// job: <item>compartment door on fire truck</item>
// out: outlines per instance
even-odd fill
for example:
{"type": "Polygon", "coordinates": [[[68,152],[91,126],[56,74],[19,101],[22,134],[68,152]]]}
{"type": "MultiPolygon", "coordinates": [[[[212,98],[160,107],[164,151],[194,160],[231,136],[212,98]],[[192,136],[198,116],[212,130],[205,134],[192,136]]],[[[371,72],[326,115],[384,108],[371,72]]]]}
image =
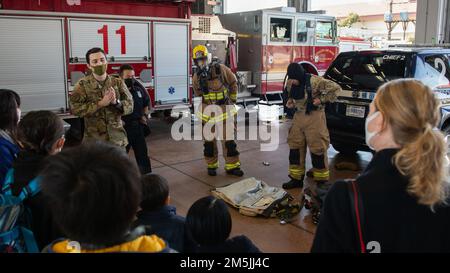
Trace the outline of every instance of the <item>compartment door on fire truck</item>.
{"type": "Polygon", "coordinates": [[[337,28],[336,21],[329,19],[328,20],[322,19],[317,19],[316,23],[315,34],[314,57],[314,61],[318,70],[319,75],[323,75],[328,68],[331,63],[335,58],[338,52],[338,44],[336,38],[337,28]]]}
{"type": "Polygon", "coordinates": [[[165,105],[183,103],[187,103],[189,96],[189,44],[188,25],[183,23],[171,23],[155,22],[153,26],[154,33],[153,45],[154,43],[154,60],[155,82],[155,99],[156,105],[165,105]]]}
{"type": "Polygon", "coordinates": [[[88,50],[93,47],[99,47],[104,49],[108,56],[111,69],[118,73],[118,66],[113,63],[129,63],[133,64],[140,63],[149,63],[150,56],[149,45],[149,22],[139,22],[116,20],[96,20],[74,19],[69,19],[69,45],[70,63],[86,62],[85,55],[88,50]]]}
{"type": "Polygon", "coordinates": [[[65,111],[67,100],[65,69],[63,21],[59,19],[4,17],[0,16],[0,88],[12,89],[20,94],[22,101],[21,108],[23,112],[28,112],[34,110],[38,110],[65,111]]]}
{"type": "Polygon", "coordinates": [[[295,17],[291,16],[275,14],[269,14],[267,17],[267,32],[269,35],[265,42],[264,51],[265,56],[264,63],[264,69],[265,75],[263,74],[263,80],[262,87],[263,93],[281,93],[283,89],[283,81],[286,74],[286,69],[290,62],[292,61],[293,47],[295,39],[294,34],[294,27],[295,17]]]}

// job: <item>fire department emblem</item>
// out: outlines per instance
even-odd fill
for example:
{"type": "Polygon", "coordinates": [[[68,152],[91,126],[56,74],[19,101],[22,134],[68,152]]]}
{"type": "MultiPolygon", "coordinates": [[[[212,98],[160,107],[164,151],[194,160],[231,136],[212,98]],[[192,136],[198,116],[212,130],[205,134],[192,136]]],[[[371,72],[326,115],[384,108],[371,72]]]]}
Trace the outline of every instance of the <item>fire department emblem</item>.
{"type": "Polygon", "coordinates": [[[80,6],[81,4],[81,0],[67,0],[67,4],[70,6],[74,6],[75,5],[80,6]]]}

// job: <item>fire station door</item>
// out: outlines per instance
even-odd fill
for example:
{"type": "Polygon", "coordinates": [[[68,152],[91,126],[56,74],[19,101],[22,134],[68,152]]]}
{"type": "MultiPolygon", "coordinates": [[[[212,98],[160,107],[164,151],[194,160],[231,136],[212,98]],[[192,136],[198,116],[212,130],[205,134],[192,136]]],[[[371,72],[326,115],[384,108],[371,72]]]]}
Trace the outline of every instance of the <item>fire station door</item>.
{"type": "Polygon", "coordinates": [[[167,105],[180,104],[189,103],[189,43],[188,24],[182,23],[177,23],[155,22],[153,25],[153,31],[154,37],[153,41],[154,49],[155,100],[155,107],[167,105]]]}
{"type": "Polygon", "coordinates": [[[63,21],[59,19],[13,17],[0,17],[0,88],[5,88],[14,90],[19,94],[22,100],[21,108],[23,112],[27,112],[35,110],[51,110],[59,113],[65,111],[67,107],[66,74],[65,62],[63,21]]]}

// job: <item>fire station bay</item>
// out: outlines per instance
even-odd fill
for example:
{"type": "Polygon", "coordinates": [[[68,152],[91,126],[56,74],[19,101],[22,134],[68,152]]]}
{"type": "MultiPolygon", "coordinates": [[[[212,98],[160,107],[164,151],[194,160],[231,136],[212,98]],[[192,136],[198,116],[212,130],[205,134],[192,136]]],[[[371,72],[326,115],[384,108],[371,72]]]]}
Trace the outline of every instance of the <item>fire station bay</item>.
{"type": "Polygon", "coordinates": [[[386,1],[273,0],[269,1],[243,0],[0,0],[0,252],[5,253],[177,252],[182,253],[359,253],[450,252],[449,161],[447,138],[450,132],[450,0],[386,1]]]}

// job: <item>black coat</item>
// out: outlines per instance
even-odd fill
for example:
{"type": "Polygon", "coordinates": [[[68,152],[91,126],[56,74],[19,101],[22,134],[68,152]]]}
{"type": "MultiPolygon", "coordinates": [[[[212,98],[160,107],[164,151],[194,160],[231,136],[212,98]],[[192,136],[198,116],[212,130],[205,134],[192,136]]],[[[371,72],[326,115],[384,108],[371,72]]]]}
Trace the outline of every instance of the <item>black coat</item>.
{"type": "Polygon", "coordinates": [[[130,114],[122,117],[122,120],[126,123],[124,124],[130,123],[133,121],[140,120],[141,118],[144,114],[144,108],[150,106],[150,99],[146,89],[138,82],[136,81],[135,80],[133,86],[128,87],[129,90],[133,98],[133,112],[130,114]]]}
{"type": "Polygon", "coordinates": [[[197,246],[193,248],[190,252],[201,253],[262,253],[253,243],[250,239],[243,235],[231,238],[220,244],[211,246],[197,246]]]}
{"type": "MultiPolygon", "coordinates": [[[[40,250],[55,240],[63,236],[63,234],[54,222],[53,215],[50,209],[50,206],[48,200],[42,193],[35,194],[35,196],[25,200],[24,205],[30,209],[32,220],[31,225],[31,229],[34,235],[40,250]]],[[[43,161],[45,160],[45,156],[36,154],[32,152],[22,151],[13,163],[14,173],[14,181],[12,185],[12,194],[18,196],[22,189],[38,175],[42,168],[43,161]]]]}
{"type": "MultiPolygon", "coordinates": [[[[365,222],[363,223],[364,239],[365,244],[372,241],[378,242],[382,253],[399,252],[450,252],[450,208],[442,206],[435,208],[435,213],[427,206],[418,204],[417,199],[407,193],[408,178],[400,174],[392,162],[393,157],[398,150],[388,149],[377,153],[363,173],[357,179],[363,205],[365,222]]],[[[338,181],[333,186],[326,197],[320,221],[311,252],[360,252],[359,238],[352,218],[350,200],[346,182],[338,181]]]]}

